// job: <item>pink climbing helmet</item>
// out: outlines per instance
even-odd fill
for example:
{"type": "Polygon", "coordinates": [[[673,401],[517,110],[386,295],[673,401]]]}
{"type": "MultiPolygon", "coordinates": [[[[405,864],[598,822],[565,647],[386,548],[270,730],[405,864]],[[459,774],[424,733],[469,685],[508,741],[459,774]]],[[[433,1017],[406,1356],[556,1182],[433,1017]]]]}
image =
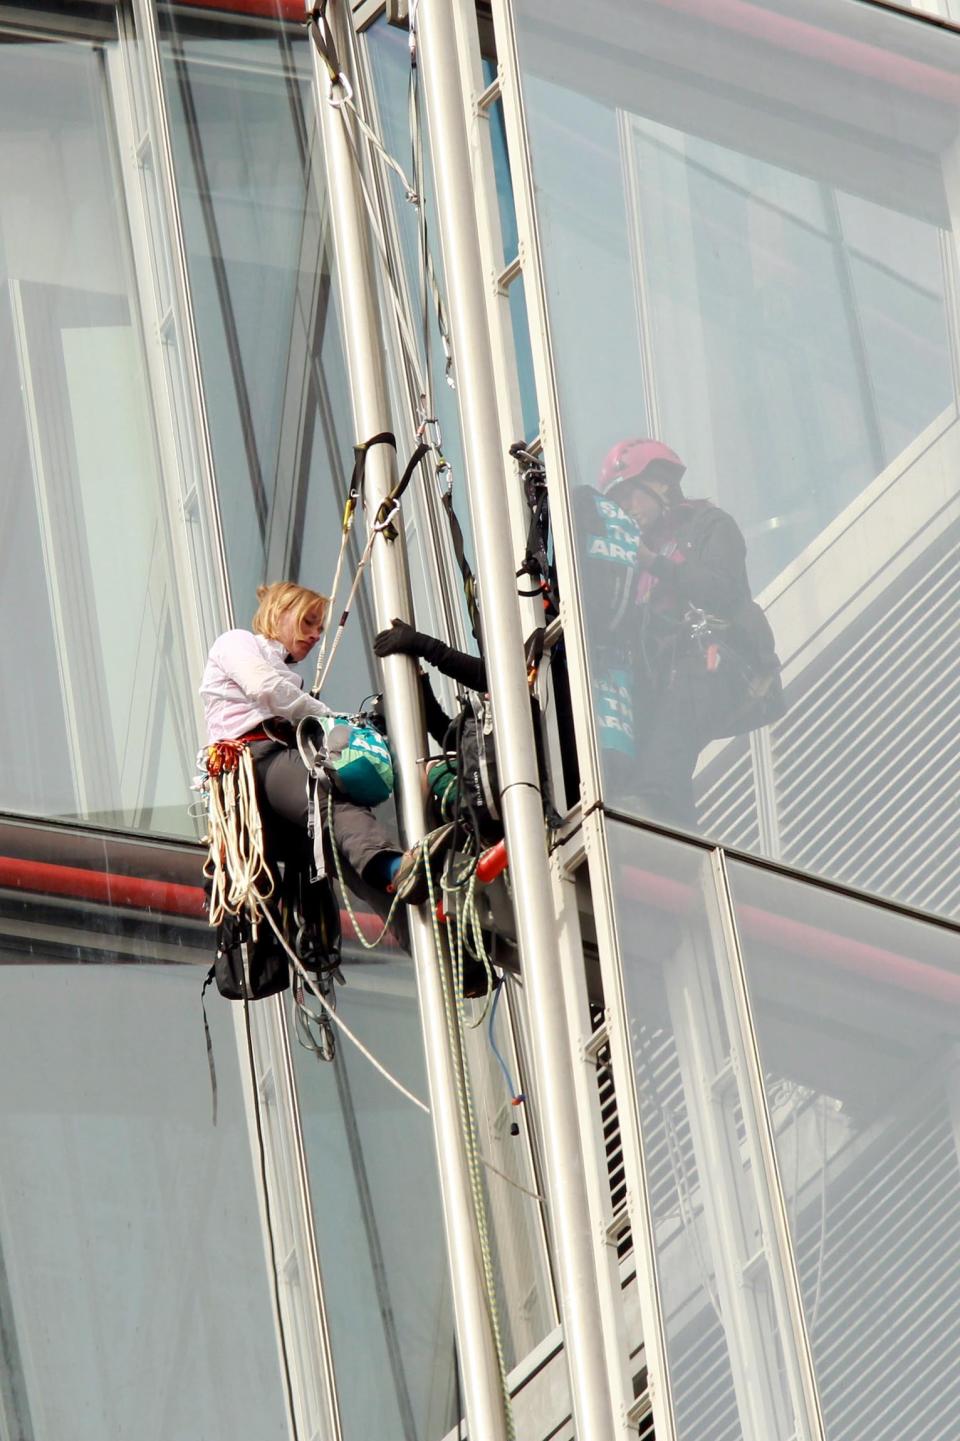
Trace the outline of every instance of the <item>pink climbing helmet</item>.
{"type": "Polygon", "coordinates": [[[663,462],[675,469],[676,474],[672,477],[678,484],[687,467],[674,450],[659,440],[648,438],[635,438],[622,441],[613,446],[604,459],[598,481],[598,489],[605,494],[623,481],[640,479],[647,468],[654,462],[663,462]]]}

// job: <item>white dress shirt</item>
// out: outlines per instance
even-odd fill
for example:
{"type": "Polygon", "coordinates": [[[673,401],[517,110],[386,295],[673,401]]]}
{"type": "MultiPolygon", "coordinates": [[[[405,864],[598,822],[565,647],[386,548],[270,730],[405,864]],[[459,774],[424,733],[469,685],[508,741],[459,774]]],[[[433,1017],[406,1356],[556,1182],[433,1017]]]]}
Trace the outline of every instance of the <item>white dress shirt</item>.
{"type": "Polygon", "coordinates": [[[284,643],[241,629],[222,633],[211,648],[200,685],[209,745],[221,739],[233,739],[258,729],[269,716],[283,718],[295,724],[307,715],[326,716],[333,713],[324,703],[303,692],[303,679],[286,663],[284,643]]]}

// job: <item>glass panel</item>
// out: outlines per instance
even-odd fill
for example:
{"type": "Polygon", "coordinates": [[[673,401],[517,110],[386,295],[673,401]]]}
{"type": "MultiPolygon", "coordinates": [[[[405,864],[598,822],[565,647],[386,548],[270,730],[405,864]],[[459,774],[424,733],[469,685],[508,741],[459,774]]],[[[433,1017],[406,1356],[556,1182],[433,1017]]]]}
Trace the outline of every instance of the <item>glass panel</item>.
{"type": "Polygon", "coordinates": [[[525,441],[529,443],[539,434],[540,424],[535,386],[524,280],[521,274],[510,285],[508,293],[514,344],[516,353],[525,441]]]}
{"type": "MultiPolygon", "coordinates": [[[[162,6],[160,11],[162,52],[178,185],[236,622],[246,626],[256,606],[256,585],[268,580],[293,579],[326,593],[332,581],[340,538],[340,523],[353,463],[352,415],[333,276],[333,258],[322,167],[311,170],[310,139],[313,128],[311,47],[303,25],[246,22],[235,16],[199,16],[188,8],[162,6]]],[[[367,612],[361,597],[331,674],[326,700],[352,712],[375,687],[369,655],[367,612]]],[[[308,682],[314,676],[312,661],[302,668],[308,682]]]]}
{"type": "Polygon", "coordinates": [[[140,830],[191,834],[186,804],[195,751],[193,709],[176,561],[179,526],[164,501],[137,306],[104,47],[79,43],[29,43],[0,36],[0,185],[4,198],[0,237],[0,426],[4,447],[4,482],[0,511],[0,607],[5,617],[0,662],[5,681],[0,702],[0,808],[43,816],[71,817],[140,830]]]}
{"type": "Polygon", "coordinates": [[[539,1119],[529,1084],[523,1081],[511,1022],[527,1042],[522,1005],[518,1002],[519,987],[507,980],[495,1011],[479,1000],[465,1004],[466,1046],[480,1154],[483,1158],[486,1201],[505,1360],[508,1371],[520,1363],[555,1327],[558,1319],[545,1241],[545,1217],[537,1197],[542,1188],[534,1167],[533,1148],[540,1144],[539,1119]],[[522,1106],[512,1102],[518,1088],[524,1098],[522,1106]]]}
{"type": "Polygon", "coordinates": [[[738,863],[730,863],[729,872],[809,1332],[828,1436],[834,1441],[891,1440],[908,1430],[913,1441],[932,1441],[960,1430],[960,1280],[960,1168],[958,1164],[960,976],[955,933],[738,863]]]}
{"type": "Polygon", "coordinates": [[[958,477],[956,255],[960,41],[943,30],[872,6],[792,0],[710,5],[618,0],[587,24],[573,1],[516,0],[520,50],[566,454],[569,462],[607,798],[618,806],[938,911],[955,912],[960,896],[955,864],[960,822],[946,776],[960,763],[956,691],[958,477]],[[644,444],[616,451],[619,441],[657,437],[675,457],[644,444]],[[785,702],[778,700],[774,646],[782,666],[785,702]],[[613,694],[620,726],[606,725],[613,694]]]}
{"type": "MultiPolygon", "coordinates": [[[[292,1038],[326,1306],[331,1330],[343,1436],[358,1441],[377,1435],[418,1438],[440,1437],[453,1425],[458,1414],[453,1324],[431,1121],[385,1081],[342,1035],[338,1035],[335,1064],[321,1065],[292,1038]]],[[[345,1020],[376,1057],[414,1093],[426,1100],[426,1082],[413,968],[408,960],[382,954],[354,959],[345,966],[346,987],[337,996],[345,1020]]]]}
{"type": "Polygon", "coordinates": [[[677,1435],[683,1441],[786,1441],[796,1435],[783,1355],[744,1124],[740,1091],[742,1066],[731,1045],[718,968],[723,965],[722,940],[711,918],[711,882],[705,853],[622,825],[610,824],[609,839],[625,998],[640,1107],[639,1122],[677,1435]]]}
{"type": "Polygon", "coordinates": [[[5,1436],[74,1437],[81,1441],[145,1435],[225,1441],[252,1435],[281,1441],[289,1434],[230,1007],[209,1006],[221,1098],[217,1127],[211,1129],[209,1081],[198,1013],[200,969],[192,966],[35,966],[25,950],[0,967],[0,1151],[0,1315],[4,1361],[0,1397],[0,1428],[5,1436]]]}
{"type": "MultiPolygon", "coordinates": [[[[407,34],[381,17],[364,31],[362,43],[366,49],[385,148],[396,158],[410,181],[413,177],[412,143],[409,120],[409,94],[410,58],[407,34]]],[[[428,300],[433,403],[441,425],[443,451],[451,465],[454,506],[463,531],[467,559],[473,568],[474,553],[470,514],[467,498],[456,393],[445,377],[445,358],[432,295],[428,300]]],[[[393,199],[395,224],[403,261],[402,285],[409,299],[415,339],[419,342],[422,332],[420,294],[418,213],[405,196],[399,179],[391,170],[387,176],[387,194],[393,199]]],[[[424,131],[424,155],[428,243],[445,298],[425,104],[421,91],[421,114],[424,131]]],[[[462,596],[457,594],[464,634],[471,649],[476,650],[462,596]]],[[[424,597],[428,605],[421,610],[418,597],[418,615],[440,616],[436,598],[424,597]]],[[[451,565],[451,575],[459,593],[459,575],[451,565]]],[[[408,410],[408,396],[404,390],[399,404],[408,410]]],[[[446,529],[446,520],[440,519],[441,528],[446,529]]]]}

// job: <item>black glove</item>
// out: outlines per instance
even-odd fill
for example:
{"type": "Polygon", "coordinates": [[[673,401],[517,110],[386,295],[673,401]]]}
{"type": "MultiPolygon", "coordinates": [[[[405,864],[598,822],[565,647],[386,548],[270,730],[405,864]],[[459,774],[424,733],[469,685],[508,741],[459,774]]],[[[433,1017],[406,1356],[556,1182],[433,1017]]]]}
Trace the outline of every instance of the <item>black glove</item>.
{"type": "Polygon", "coordinates": [[[415,656],[425,660],[460,684],[479,691],[487,690],[485,666],[482,659],[454,649],[439,639],[420,632],[398,618],[394,618],[390,628],[377,634],[373,643],[374,652],[381,657],[397,653],[415,656]]]}
{"type": "Polygon", "coordinates": [[[402,654],[420,656],[424,655],[424,646],[429,644],[431,638],[415,630],[414,626],[394,616],[390,628],[377,633],[373,645],[376,656],[383,657],[394,654],[402,654]]]}

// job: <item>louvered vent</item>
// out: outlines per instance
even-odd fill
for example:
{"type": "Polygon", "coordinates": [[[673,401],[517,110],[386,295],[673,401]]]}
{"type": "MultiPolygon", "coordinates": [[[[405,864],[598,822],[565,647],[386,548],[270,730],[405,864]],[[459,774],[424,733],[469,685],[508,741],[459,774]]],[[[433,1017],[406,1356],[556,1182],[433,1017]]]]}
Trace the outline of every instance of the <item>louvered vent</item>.
{"type": "Polygon", "coordinates": [[[760,843],[756,801],[756,788],[751,754],[747,738],[741,737],[724,748],[721,764],[713,766],[698,778],[697,789],[698,812],[702,829],[709,836],[722,838],[727,844],[746,850],[756,850],[760,843]]]}
{"type": "Polygon", "coordinates": [[[760,844],[754,801],[757,781],[768,786],[779,835],[777,855],[789,864],[934,912],[960,913],[960,818],[956,779],[960,769],[960,560],[954,526],[852,623],[788,686],[788,714],[771,729],[772,770],[766,778],[755,773],[746,741],[733,741],[698,775],[698,800],[704,832],[732,846],[752,850],[760,844]]]}
{"type": "Polygon", "coordinates": [[[960,1290],[956,1281],[960,1258],[960,1176],[956,1134],[942,1103],[884,1128],[861,1154],[862,1139],[852,1144],[855,1158],[842,1151],[830,1158],[825,1188],[817,1180],[797,1219],[798,1267],[829,1441],[941,1441],[960,1436],[960,1290]]]}

